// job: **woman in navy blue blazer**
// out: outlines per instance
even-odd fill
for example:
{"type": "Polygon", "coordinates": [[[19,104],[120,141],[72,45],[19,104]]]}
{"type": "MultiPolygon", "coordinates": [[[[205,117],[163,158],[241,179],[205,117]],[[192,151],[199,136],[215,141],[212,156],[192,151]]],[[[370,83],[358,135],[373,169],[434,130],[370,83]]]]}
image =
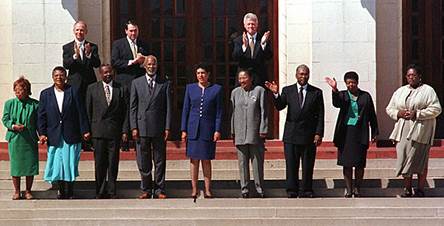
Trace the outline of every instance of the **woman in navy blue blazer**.
{"type": "Polygon", "coordinates": [[[61,66],[53,68],[52,77],[54,85],[42,91],[40,95],[40,103],[38,109],[38,130],[40,135],[39,139],[42,144],[47,142],[48,146],[48,154],[46,168],[45,166],[44,180],[50,183],[57,182],[59,187],[58,199],[73,199],[73,187],[75,179],[79,175],[78,170],[78,165],[80,158],[81,143],[82,139],[88,140],[90,136],[88,121],[85,109],[81,99],[76,89],[66,83],[66,70],[61,66]]]}
{"type": "Polygon", "coordinates": [[[202,161],[202,165],[205,184],[204,198],[212,198],[211,189],[211,160],[215,158],[216,141],[220,139],[221,134],[222,104],[222,86],[209,83],[209,71],[207,65],[199,64],[195,68],[197,83],[188,84],[186,87],[182,116],[181,128],[182,134],[182,140],[187,142],[186,154],[190,159],[190,163],[192,191],[192,198],[196,200],[198,193],[197,187],[199,167],[199,162],[202,161]]]}

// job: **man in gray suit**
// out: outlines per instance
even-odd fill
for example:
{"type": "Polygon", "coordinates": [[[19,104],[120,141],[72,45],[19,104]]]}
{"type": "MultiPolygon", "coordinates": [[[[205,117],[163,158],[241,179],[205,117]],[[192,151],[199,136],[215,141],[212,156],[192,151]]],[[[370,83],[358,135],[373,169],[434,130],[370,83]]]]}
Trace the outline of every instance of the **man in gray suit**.
{"type": "Polygon", "coordinates": [[[231,132],[237,149],[240,173],[241,192],[243,198],[249,198],[249,192],[248,185],[250,180],[249,167],[249,161],[252,160],[255,187],[259,197],[264,198],[263,183],[264,185],[264,170],[263,166],[264,162],[264,141],[268,131],[268,125],[265,89],[260,86],[254,86],[252,77],[250,72],[246,70],[240,70],[238,74],[238,79],[240,86],[234,89],[231,94],[231,101],[233,109],[231,120],[231,132]]]}
{"type": "Polygon", "coordinates": [[[143,65],[146,70],[146,75],[133,80],[131,87],[130,98],[130,126],[133,138],[136,142],[137,163],[141,177],[141,185],[142,193],[138,199],[147,199],[152,197],[162,199],[166,198],[165,189],[166,144],[169,134],[171,118],[171,106],[170,83],[166,80],[157,74],[157,60],[154,55],[147,56],[143,65]],[[155,166],[154,177],[154,187],[152,175],[153,161],[155,166]]]}

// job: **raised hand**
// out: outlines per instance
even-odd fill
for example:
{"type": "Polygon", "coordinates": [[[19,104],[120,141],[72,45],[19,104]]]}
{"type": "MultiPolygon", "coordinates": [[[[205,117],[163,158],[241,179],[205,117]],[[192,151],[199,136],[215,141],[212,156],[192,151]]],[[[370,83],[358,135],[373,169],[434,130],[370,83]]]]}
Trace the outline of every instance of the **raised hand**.
{"type": "Polygon", "coordinates": [[[246,48],[248,44],[248,38],[246,32],[243,32],[242,38],[243,46],[246,48]]]}
{"type": "Polygon", "coordinates": [[[261,39],[261,43],[262,45],[264,44],[269,40],[271,32],[270,31],[266,31],[268,32],[265,32],[261,39]]]}
{"type": "Polygon", "coordinates": [[[87,43],[84,45],[85,49],[85,55],[88,56],[91,54],[92,49],[90,43],[87,43]]]}
{"type": "Polygon", "coordinates": [[[339,90],[337,88],[337,83],[335,79],[336,78],[325,77],[325,80],[330,87],[335,91],[339,90]]]}
{"type": "Polygon", "coordinates": [[[269,90],[275,94],[278,94],[279,90],[279,88],[275,81],[272,81],[271,83],[268,81],[265,82],[265,87],[269,89],[269,90]]]}

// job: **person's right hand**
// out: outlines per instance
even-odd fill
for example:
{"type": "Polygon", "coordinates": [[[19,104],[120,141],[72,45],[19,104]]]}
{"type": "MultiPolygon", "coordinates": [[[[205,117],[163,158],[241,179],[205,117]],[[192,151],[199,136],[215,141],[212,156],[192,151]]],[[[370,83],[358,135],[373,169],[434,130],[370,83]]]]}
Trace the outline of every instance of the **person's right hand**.
{"type": "Polygon", "coordinates": [[[74,45],[74,51],[76,58],[76,59],[80,59],[80,49],[79,44],[78,46],[75,42],[74,45]]]}
{"type": "Polygon", "coordinates": [[[39,137],[39,141],[41,144],[45,144],[47,141],[47,137],[44,135],[40,135],[39,137]]]}
{"type": "Polygon", "coordinates": [[[133,140],[137,141],[138,139],[139,141],[139,136],[138,129],[133,129],[132,132],[132,136],[133,140]]]}
{"type": "Polygon", "coordinates": [[[187,132],[183,131],[182,131],[181,135],[181,139],[182,141],[186,141],[187,137],[187,132]]]}
{"type": "Polygon", "coordinates": [[[138,53],[137,56],[137,58],[136,58],[134,63],[141,64],[143,64],[145,60],[145,56],[141,55],[143,54],[138,53]]]}
{"type": "Polygon", "coordinates": [[[15,124],[12,126],[12,130],[16,132],[20,132],[24,130],[24,125],[20,124],[15,124]]]}
{"type": "Polygon", "coordinates": [[[242,39],[243,46],[246,48],[248,44],[248,38],[246,32],[243,32],[242,39]]]}
{"type": "Polygon", "coordinates": [[[334,77],[333,78],[327,77],[325,77],[325,80],[327,83],[332,89],[332,90],[336,92],[337,91],[338,91],[337,87],[337,83],[334,77]]]}
{"type": "Polygon", "coordinates": [[[273,94],[278,94],[279,88],[275,81],[272,81],[271,83],[268,81],[265,82],[265,87],[269,89],[269,90],[273,92],[273,94]]]}

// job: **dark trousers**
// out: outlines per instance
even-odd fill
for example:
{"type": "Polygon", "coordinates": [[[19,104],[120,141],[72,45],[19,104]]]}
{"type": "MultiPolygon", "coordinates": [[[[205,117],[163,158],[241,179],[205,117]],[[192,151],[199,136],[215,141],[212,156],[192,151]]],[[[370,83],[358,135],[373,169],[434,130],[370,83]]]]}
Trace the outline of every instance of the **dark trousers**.
{"type": "Polygon", "coordinates": [[[313,169],[314,167],[316,152],[316,147],[314,143],[304,145],[288,143],[284,143],[284,149],[286,164],[286,181],[287,193],[292,194],[298,194],[299,190],[299,184],[298,182],[300,161],[302,160],[302,192],[312,192],[313,169]]]}
{"type": "Polygon", "coordinates": [[[116,182],[118,174],[119,158],[120,138],[113,139],[97,138],[93,138],[92,140],[94,148],[95,169],[96,189],[96,195],[104,195],[108,194],[112,195],[116,195],[116,182]]]}
{"type": "Polygon", "coordinates": [[[166,158],[166,143],[163,137],[140,137],[139,141],[136,144],[137,163],[141,177],[141,191],[151,193],[153,190],[155,195],[157,195],[160,193],[165,193],[165,180],[166,158]],[[154,188],[153,185],[153,179],[152,175],[153,161],[154,163],[154,188]]]}

